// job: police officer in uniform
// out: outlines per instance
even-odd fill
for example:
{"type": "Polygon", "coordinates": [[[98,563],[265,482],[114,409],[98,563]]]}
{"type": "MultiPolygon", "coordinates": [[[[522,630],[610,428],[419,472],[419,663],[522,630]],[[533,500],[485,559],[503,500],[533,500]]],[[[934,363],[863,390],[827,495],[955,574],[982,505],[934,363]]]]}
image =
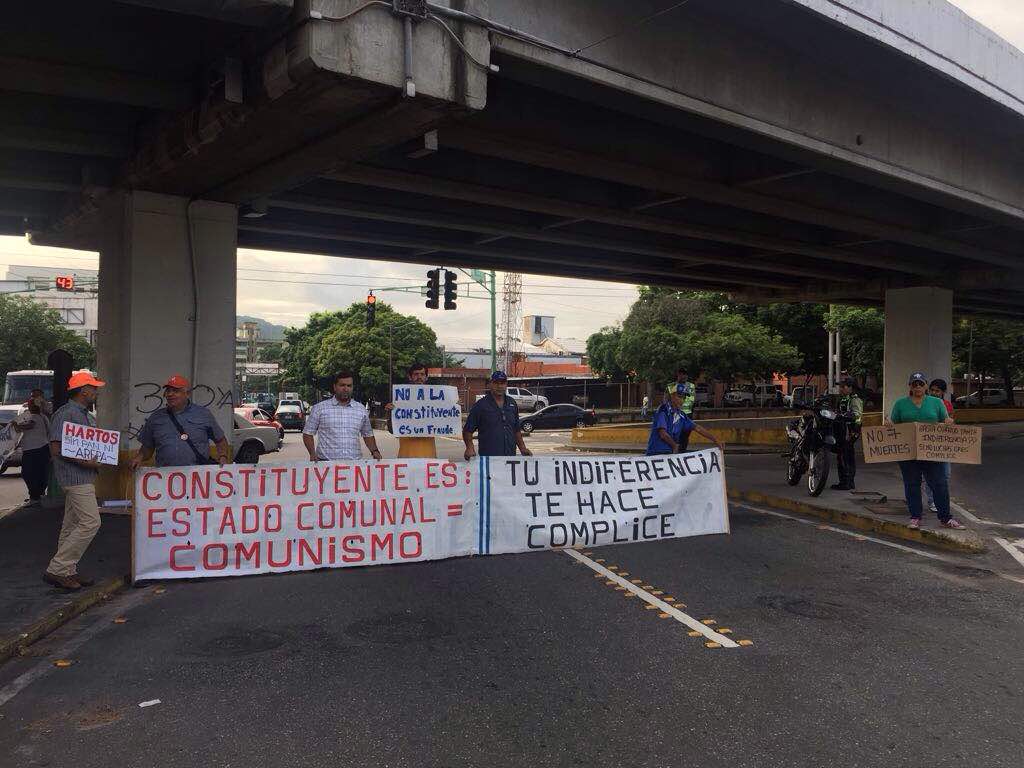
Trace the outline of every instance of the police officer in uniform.
{"type": "Polygon", "coordinates": [[[839,391],[836,410],[840,417],[836,422],[838,483],[833,484],[831,488],[837,490],[853,490],[855,486],[856,460],[855,442],[859,439],[863,414],[863,401],[853,390],[856,381],[851,377],[845,377],[839,381],[839,391]]]}
{"type": "MultiPolygon", "coordinates": [[[[692,422],[695,400],[695,386],[688,378],[688,373],[685,368],[679,367],[676,373],[676,383],[679,388],[681,400],[679,410],[692,422]]],[[[688,429],[683,432],[679,441],[679,452],[685,452],[688,448],[688,443],[692,429],[688,429]]]]}

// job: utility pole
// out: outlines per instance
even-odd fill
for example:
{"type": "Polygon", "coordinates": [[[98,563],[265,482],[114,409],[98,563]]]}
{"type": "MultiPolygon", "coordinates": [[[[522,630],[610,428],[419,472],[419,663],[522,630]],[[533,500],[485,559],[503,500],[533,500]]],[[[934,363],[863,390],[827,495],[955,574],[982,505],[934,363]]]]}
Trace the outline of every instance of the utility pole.
{"type": "Polygon", "coordinates": [[[491,342],[490,346],[491,352],[491,374],[497,369],[497,350],[496,346],[497,342],[496,291],[496,275],[495,270],[490,270],[489,275],[490,291],[491,327],[491,342]]]}
{"type": "Polygon", "coordinates": [[[522,277],[521,273],[507,272],[504,277],[500,351],[503,359],[503,367],[506,374],[510,374],[511,367],[516,358],[517,353],[521,351],[521,331],[520,327],[522,314],[522,277]]]}

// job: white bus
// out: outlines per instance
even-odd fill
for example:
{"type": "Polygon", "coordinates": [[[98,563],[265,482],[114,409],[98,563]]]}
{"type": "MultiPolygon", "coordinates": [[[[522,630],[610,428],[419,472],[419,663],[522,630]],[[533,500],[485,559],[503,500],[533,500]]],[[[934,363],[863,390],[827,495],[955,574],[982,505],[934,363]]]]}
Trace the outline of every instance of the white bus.
{"type": "Polygon", "coordinates": [[[49,370],[23,370],[9,372],[5,377],[3,405],[7,406],[23,404],[27,401],[32,390],[37,388],[42,390],[47,400],[52,400],[53,394],[53,372],[49,370]]]}

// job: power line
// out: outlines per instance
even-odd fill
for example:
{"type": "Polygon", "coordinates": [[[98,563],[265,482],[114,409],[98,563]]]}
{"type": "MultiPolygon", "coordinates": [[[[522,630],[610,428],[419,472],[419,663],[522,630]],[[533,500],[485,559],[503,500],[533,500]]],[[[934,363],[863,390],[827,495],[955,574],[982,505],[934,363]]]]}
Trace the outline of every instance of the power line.
{"type": "Polygon", "coordinates": [[[631,32],[649,21],[683,6],[687,4],[690,0],[682,0],[672,5],[649,15],[620,30],[606,36],[600,39],[575,50],[573,54],[578,55],[587,50],[602,44],[622,35],[631,32]]]}

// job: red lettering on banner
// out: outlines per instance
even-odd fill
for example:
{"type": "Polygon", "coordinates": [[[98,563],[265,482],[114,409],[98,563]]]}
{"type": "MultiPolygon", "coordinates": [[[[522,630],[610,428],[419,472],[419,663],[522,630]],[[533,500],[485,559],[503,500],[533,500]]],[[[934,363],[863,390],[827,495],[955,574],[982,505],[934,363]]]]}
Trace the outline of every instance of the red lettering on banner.
{"type": "MultiPolygon", "coordinates": [[[[223,535],[230,527],[230,533],[237,536],[237,530],[232,509],[228,505],[222,514],[219,531],[219,535],[223,535]]],[[[245,517],[244,512],[246,507],[242,506],[243,532],[252,532],[250,531],[244,531],[245,517]]]]}
{"type": "Polygon", "coordinates": [[[309,561],[318,566],[323,565],[322,539],[316,538],[316,548],[315,553],[310,544],[306,539],[298,539],[298,555],[297,559],[299,565],[304,565],[308,556],[309,561]]]}
{"type": "Polygon", "coordinates": [[[151,471],[144,473],[142,480],[142,490],[144,498],[149,501],[154,501],[160,499],[161,495],[151,495],[149,489],[149,480],[153,478],[159,478],[159,474],[151,471]]]}
{"type": "Polygon", "coordinates": [[[253,568],[260,568],[260,542],[251,542],[248,546],[241,542],[236,543],[234,547],[235,553],[235,567],[237,571],[242,569],[243,556],[246,561],[254,561],[253,568]]]}
{"type": "Polygon", "coordinates": [[[161,538],[166,536],[166,533],[157,533],[155,529],[158,526],[163,526],[163,522],[156,520],[156,513],[166,513],[166,508],[149,508],[147,518],[148,518],[147,535],[148,538],[161,538]]]}
{"type": "Polygon", "coordinates": [[[87,428],[85,432],[84,438],[90,440],[95,439],[95,430],[92,428],[87,428]]]}
{"type": "Polygon", "coordinates": [[[271,467],[269,470],[272,475],[274,475],[276,483],[274,494],[279,496],[283,494],[282,481],[282,476],[288,471],[288,467],[271,467]]]}
{"type": "Polygon", "coordinates": [[[350,542],[354,543],[363,544],[365,540],[364,536],[357,534],[346,536],[341,539],[342,550],[346,553],[341,558],[343,562],[361,562],[366,558],[363,549],[350,546],[350,542]]]}
{"type": "Polygon", "coordinates": [[[426,465],[425,478],[425,484],[428,489],[435,489],[440,487],[439,480],[436,475],[435,472],[439,465],[431,462],[426,465]]]}
{"type": "Polygon", "coordinates": [[[380,510],[378,524],[381,525],[387,524],[393,526],[396,524],[397,503],[391,503],[390,505],[386,499],[380,499],[380,510]]]}
{"type": "Polygon", "coordinates": [[[401,524],[414,523],[416,522],[416,512],[413,502],[411,498],[406,497],[404,500],[401,516],[401,524]]]}
{"type": "Polygon", "coordinates": [[[203,565],[206,570],[222,570],[226,568],[228,561],[228,549],[226,544],[218,543],[213,543],[205,546],[203,550],[203,565]],[[222,557],[219,563],[211,561],[211,552],[220,553],[222,557]]]}
{"type": "Polygon", "coordinates": [[[318,491],[321,496],[325,494],[325,482],[331,470],[330,466],[326,466],[314,465],[312,468],[314,475],[318,483],[318,491]]]}
{"type": "Polygon", "coordinates": [[[249,497],[252,493],[250,486],[250,480],[252,476],[256,471],[254,468],[240,468],[235,471],[243,478],[243,488],[242,495],[245,497],[249,497]]]}
{"type": "Polygon", "coordinates": [[[419,531],[408,531],[402,533],[399,537],[399,552],[401,557],[405,559],[411,559],[420,557],[422,553],[422,540],[419,531]],[[407,549],[407,542],[410,538],[415,545],[415,549],[411,550],[407,549]]]}
{"type": "Polygon", "coordinates": [[[283,515],[281,506],[278,504],[268,504],[265,509],[264,516],[264,530],[267,532],[277,532],[281,531],[283,523],[283,515]],[[272,517],[272,513],[276,514],[272,517]]]}
{"type": "Polygon", "coordinates": [[[271,540],[267,540],[267,562],[271,567],[284,568],[291,564],[292,556],[292,539],[287,539],[282,542],[271,540]],[[284,559],[275,563],[273,551],[275,544],[283,544],[285,548],[284,559]]]}
{"type": "Polygon", "coordinates": [[[218,487],[216,494],[217,498],[224,499],[228,498],[234,495],[234,486],[232,482],[232,473],[228,470],[221,470],[216,473],[215,479],[218,487]]]}
{"type": "MultiPolygon", "coordinates": [[[[201,527],[202,535],[205,536],[209,534],[208,517],[209,513],[213,511],[214,507],[207,506],[205,507],[196,507],[196,512],[202,514],[202,525],[201,527]]],[[[230,506],[225,509],[230,510],[230,506]]]]}
{"type": "Polygon", "coordinates": [[[334,490],[335,494],[349,493],[349,488],[345,487],[344,483],[347,478],[344,475],[345,471],[350,468],[346,465],[339,465],[341,464],[333,466],[334,478],[334,490]]]}
{"type": "Polygon", "coordinates": [[[406,472],[408,465],[404,463],[397,463],[393,465],[393,486],[394,490],[408,490],[408,485],[406,482],[406,472]]]}
{"type": "Polygon", "coordinates": [[[442,465],[442,474],[446,481],[441,484],[446,488],[455,488],[458,484],[458,469],[454,462],[448,462],[442,465]]]}
{"type": "Polygon", "coordinates": [[[195,571],[195,566],[188,566],[178,565],[176,559],[177,552],[182,550],[187,551],[195,551],[196,548],[193,545],[188,544],[184,545],[179,545],[171,547],[169,551],[169,567],[174,571],[195,571]]]}
{"type": "Polygon", "coordinates": [[[334,503],[330,501],[323,501],[318,505],[319,527],[323,530],[335,527],[335,510],[334,503]],[[325,517],[325,509],[329,513],[329,517],[325,517]]]}
{"type": "Polygon", "coordinates": [[[192,499],[203,500],[208,500],[210,496],[210,474],[208,470],[194,470],[191,474],[191,495],[192,499]]]}
{"type": "Polygon", "coordinates": [[[174,527],[171,531],[172,535],[178,537],[188,536],[190,531],[189,510],[187,507],[177,507],[172,512],[172,519],[176,525],[180,525],[182,528],[174,527]]]}
{"type": "Polygon", "coordinates": [[[339,527],[345,528],[347,519],[348,521],[347,527],[357,527],[355,512],[355,501],[339,502],[340,513],[338,521],[339,527]]]}
{"type": "Polygon", "coordinates": [[[299,530],[313,530],[313,525],[304,525],[302,514],[304,508],[313,506],[312,502],[302,502],[297,505],[296,512],[296,525],[299,530]]]}
{"type": "Polygon", "coordinates": [[[354,468],[354,477],[353,490],[357,493],[361,491],[369,492],[371,487],[372,468],[368,465],[356,465],[354,468]]]}
{"type": "Polygon", "coordinates": [[[436,522],[436,518],[427,516],[426,511],[425,504],[423,496],[418,497],[419,509],[419,517],[421,522],[426,523],[432,523],[436,522]]]}
{"type": "Polygon", "coordinates": [[[242,532],[246,534],[256,533],[259,529],[259,506],[250,504],[244,504],[241,508],[241,518],[242,532]]]}
{"type": "Polygon", "coordinates": [[[169,497],[174,500],[179,500],[187,497],[187,481],[183,472],[172,472],[166,477],[167,489],[169,497]]]}
{"type": "Polygon", "coordinates": [[[378,551],[386,548],[388,560],[394,559],[394,537],[392,533],[388,533],[380,537],[378,534],[372,534],[370,540],[370,561],[376,561],[378,551]]]}
{"type": "Polygon", "coordinates": [[[297,496],[307,495],[309,488],[309,467],[300,470],[293,468],[291,471],[291,491],[292,495],[297,496]],[[300,472],[304,484],[299,489],[297,482],[300,472]]]}

